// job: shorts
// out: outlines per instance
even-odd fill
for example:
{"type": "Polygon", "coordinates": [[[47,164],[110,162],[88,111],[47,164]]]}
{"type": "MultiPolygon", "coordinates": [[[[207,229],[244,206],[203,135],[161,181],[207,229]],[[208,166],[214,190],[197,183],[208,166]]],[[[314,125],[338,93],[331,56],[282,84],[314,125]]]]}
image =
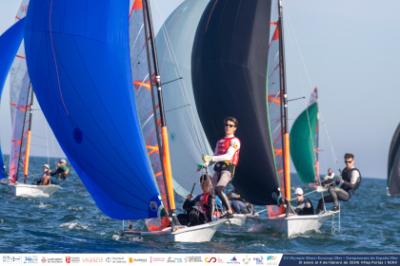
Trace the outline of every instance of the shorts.
{"type": "Polygon", "coordinates": [[[220,172],[215,172],[214,176],[213,177],[213,183],[214,187],[220,186],[225,187],[232,181],[232,176],[231,172],[227,170],[224,170],[220,172]]]}

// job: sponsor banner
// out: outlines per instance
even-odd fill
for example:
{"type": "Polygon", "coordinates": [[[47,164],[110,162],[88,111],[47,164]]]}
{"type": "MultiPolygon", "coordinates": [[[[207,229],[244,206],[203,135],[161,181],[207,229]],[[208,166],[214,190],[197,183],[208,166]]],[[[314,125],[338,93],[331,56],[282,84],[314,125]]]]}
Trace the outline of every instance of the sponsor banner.
{"type": "Polygon", "coordinates": [[[371,254],[349,255],[345,255],[342,254],[338,255],[284,255],[280,264],[281,266],[310,265],[349,265],[347,266],[356,265],[400,265],[400,255],[396,254],[392,255],[375,255],[371,254]]]}
{"type": "Polygon", "coordinates": [[[172,265],[176,264],[183,265],[265,265],[278,266],[282,258],[283,254],[228,254],[223,254],[0,254],[0,265],[45,265],[49,266],[58,265],[172,265]]]}

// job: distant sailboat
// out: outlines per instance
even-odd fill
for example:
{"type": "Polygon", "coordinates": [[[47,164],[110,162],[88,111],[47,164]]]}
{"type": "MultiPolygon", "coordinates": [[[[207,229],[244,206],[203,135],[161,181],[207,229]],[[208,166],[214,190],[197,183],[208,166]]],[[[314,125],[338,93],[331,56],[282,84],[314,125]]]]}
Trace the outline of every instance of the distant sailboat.
{"type": "MultiPolygon", "coordinates": [[[[35,96],[31,84],[26,63],[24,42],[22,41],[14,60],[10,73],[10,106],[12,129],[12,135],[10,147],[9,170],[9,183],[14,186],[16,196],[27,197],[49,197],[61,187],[52,184],[43,186],[27,184],[29,171],[29,167],[32,132],[32,121],[33,117],[32,108],[35,96]],[[23,183],[17,182],[23,179],[23,183]]],[[[23,0],[16,16],[18,23],[25,21],[25,17],[29,6],[29,0],[23,0]]],[[[24,28],[22,28],[21,38],[23,36],[24,28]]]]}
{"type": "MultiPolygon", "coordinates": [[[[0,36],[0,55],[1,59],[0,68],[0,100],[2,94],[3,88],[11,66],[20,45],[23,38],[24,28],[25,24],[25,20],[21,20],[17,22],[5,32],[0,36]]],[[[5,178],[6,176],[5,168],[4,166],[3,155],[1,151],[1,146],[0,149],[0,179],[5,178]]]]}
{"type": "Polygon", "coordinates": [[[224,219],[200,226],[182,227],[176,224],[174,218],[175,207],[166,124],[161,92],[161,82],[158,70],[150,10],[147,0],[135,0],[131,7],[128,0],[113,1],[109,0],[80,0],[50,1],[36,0],[31,2],[25,36],[28,68],[37,97],[44,113],[58,140],[84,184],[100,209],[107,215],[115,219],[128,220],[157,218],[164,207],[172,219],[172,226],[156,232],[140,232],[129,230],[125,232],[143,237],[164,237],[174,241],[197,242],[209,241],[224,219]],[[136,80],[132,80],[128,19],[128,10],[143,13],[146,45],[140,49],[147,49],[148,80],[143,79],[140,86],[149,87],[158,103],[153,105],[160,119],[155,121],[160,128],[158,147],[160,148],[162,175],[166,195],[156,184],[152,167],[145,141],[134,93],[136,80]],[[91,6],[86,10],[81,6],[91,6]]]}
{"type": "Polygon", "coordinates": [[[388,162],[387,185],[387,191],[388,195],[393,196],[399,196],[400,194],[400,124],[399,124],[396,129],[392,138],[389,151],[388,162]]]}

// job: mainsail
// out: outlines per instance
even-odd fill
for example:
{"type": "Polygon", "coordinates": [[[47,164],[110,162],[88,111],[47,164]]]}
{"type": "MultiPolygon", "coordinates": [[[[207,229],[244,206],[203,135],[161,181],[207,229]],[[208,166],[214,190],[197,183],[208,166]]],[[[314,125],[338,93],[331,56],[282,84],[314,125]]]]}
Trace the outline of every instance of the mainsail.
{"type": "MultiPolygon", "coordinates": [[[[5,32],[0,36],[0,59],[1,57],[0,66],[0,98],[1,100],[2,91],[12,63],[14,59],[23,37],[25,24],[25,20],[23,19],[17,22],[5,32]]],[[[0,146],[0,178],[5,177],[4,165],[2,152],[0,146]]]]}
{"type": "Polygon", "coordinates": [[[153,86],[151,86],[150,77],[149,73],[153,73],[147,54],[143,7],[142,0],[134,0],[131,6],[129,23],[130,39],[130,51],[131,59],[133,84],[137,109],[143,134],[148,156],[150,160],[153,171],[154,178],[158,186],[164,206],[168,208],[168,202],[166,196],[166,189],[162,169],[160,154],[161,148],[159,147],[160,127],[159,112],[153,108],[153,101],[155,106],[158,100],[154,97],[153,86]]]}
{"type": "Polygon", "coordinates": [[[281,65],[280,42],[279,16],[276,1],[272,1],[271,16],[269,27],[270,29],[268,57],[267,78],[267,95],[266,99],[268,108],[267,107],[269,122],[269,128],[271,136],[271,144],[273,148],[274,160],[277,178],[279,180],[281,191],[285,191],[283,187],[284,181],[284,158],[283,149],[282,118],[283,116],[282,111],[283,105],[281,91],[281,78],[282,72],[281,65]]]}
{"type": "Polygon", "coordinates": [[[400,124],[399,124],[396,129],[391,141],[389,152],[388,161],[388,172],[387,183],[388,193],[393,196],[398,195],[400,195],[400,124]]]}
{"type": "Polygon", "coordinates": [[[319,180],[318,161],[318,104],[316,96],[317,94],[317,88],[315,88],[309,105],[296,119],[291,129],[290,138],[291,147],[290,151],[293,163],[302,182],[307,183],[311,183],[319,180]]]}
{"type": "MultiPolygon", "coordinates": [[[[201,154],[209,154],[212,152],[198,116],[193,93],[191,65],[191,59],[192,49],[196,31],[201,17],[209,1],[210,0],[198,0],[194,1],[185,1],[175,9],[161,28],[157,36],[157,46],[158,58],[160,66],[160,72],[165,84],[163,94],[167,120],[170,133],[169,135],[175,191],[180,195],[184,197],[189,193],[194,183],[198,182],[197,164],[201,162],[201,154]]],[[[195,188],[195,194],[201,193],[200,185],[195,188]]]]}
{"type": "Polygon", "coordinates": [[[134,100],[130,63],[128,19],[129,0],[112,1],[108,0],[66,0],[60,1],[36,0],[31,2],[27,19],[25,38],[28,67],[34,90],[42,110],[58,141],[99,208],[107,215],[116,219],[139,219],[157,216],[158,209],[161,204],[147,155],[134,100]]]}
{"type": "Polygon", "coordinates": [[[255,204],[277,204],[279,182],[277,174],[280,166],[275,161],[275,152],[272,144],[273,136],[269,128],[273,129],[267,103],[267,75],[268,49],[270,33],[271,1],[259,0],[248,1],[232,0],[211,0],[202,17],[197,30],[192,55],[192,71],[194,91],[197,107],[202,124],[211,145],[214,145],[223,133],[223,121],[225,117],[230,116],[238,117],[239,125],[237,134],[242,143],[240,160],[234,180],[234,184],[244,198],[255,204]]]}

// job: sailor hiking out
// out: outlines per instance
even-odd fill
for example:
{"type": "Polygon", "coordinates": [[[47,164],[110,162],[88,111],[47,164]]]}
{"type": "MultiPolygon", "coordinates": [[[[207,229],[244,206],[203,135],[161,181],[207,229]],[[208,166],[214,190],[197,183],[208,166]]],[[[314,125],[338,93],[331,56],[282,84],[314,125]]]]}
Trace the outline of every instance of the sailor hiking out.
{"type": "Polygon", "coordinates": [[[334,204],[333,211],[339,210],[339,200],[344,201],[348,201],[351,197],[352,193],[357,190],[360,185],[361,181],[361,174],[359,170],[355,166],[354,155],[350,153],[346,153],[344,157],[346,166],[343,170],[341,174],[341,178],[335,179],[335,182],[326,182],[324,186],[328,188],[329,195],[325,196],[324,198],[319,200],[318,207],[318,211],[321,211],[323,208],[323,204],[329,202],[333,202],[334,204]]]}

